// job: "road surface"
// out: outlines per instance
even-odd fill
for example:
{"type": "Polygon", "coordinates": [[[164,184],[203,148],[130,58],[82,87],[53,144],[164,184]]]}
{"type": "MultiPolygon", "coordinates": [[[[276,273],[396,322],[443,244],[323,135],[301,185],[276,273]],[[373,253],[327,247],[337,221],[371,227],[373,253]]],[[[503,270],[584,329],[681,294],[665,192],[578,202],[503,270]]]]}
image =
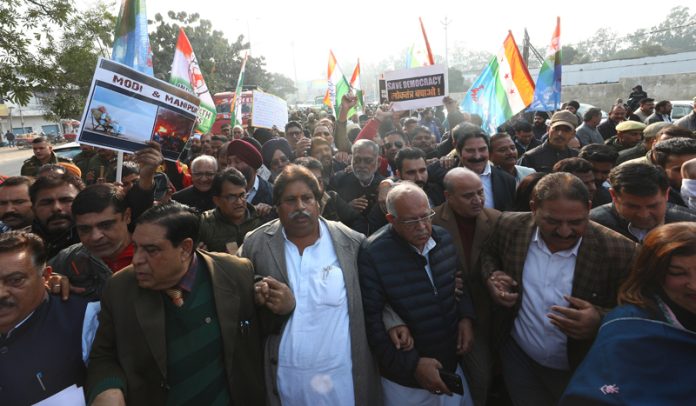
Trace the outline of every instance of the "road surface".
{"type": "Polygon", "coordinates": [[[32,156],[33,153],[31,148],[21,149],[5,147],[0,147],[0,175],[9,176],[15,176],[20,174],[21,167],[24,161],[32,156]]]}

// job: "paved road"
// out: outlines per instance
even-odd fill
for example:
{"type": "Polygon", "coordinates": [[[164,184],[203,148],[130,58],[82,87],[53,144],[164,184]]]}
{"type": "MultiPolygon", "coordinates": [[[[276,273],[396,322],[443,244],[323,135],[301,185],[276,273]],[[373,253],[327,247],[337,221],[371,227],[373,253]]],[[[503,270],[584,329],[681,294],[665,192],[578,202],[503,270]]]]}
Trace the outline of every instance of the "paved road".
{"type": "Polygon", "coordinates": [[[20,149],[5,147],[0,147],[0,175],[11,176],[19,175],[23,161],[32,156],[32,149],[20,149]]]}

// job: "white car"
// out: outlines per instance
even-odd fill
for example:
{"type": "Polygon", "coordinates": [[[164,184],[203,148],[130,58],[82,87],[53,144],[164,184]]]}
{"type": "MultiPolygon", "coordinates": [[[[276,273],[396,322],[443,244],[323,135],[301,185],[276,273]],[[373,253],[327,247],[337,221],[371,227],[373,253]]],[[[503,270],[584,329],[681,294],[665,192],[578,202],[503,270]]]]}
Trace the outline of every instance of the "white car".
{"type": "Polygon", "coordinates": [[[52,147],[54,152],[58,156],[71,159],[75,156],[81,152],[80,144],[76,142],[71,142],[52,147]]]}
{"type": "Polygon", "coordinates": [[[676,100],[674,101],[670,101],[672,105],[672,115],[671,113],[672,120],[676,120],[685,116],[689,114],[693,109],[693,101],[689,100],[676,100]]]}

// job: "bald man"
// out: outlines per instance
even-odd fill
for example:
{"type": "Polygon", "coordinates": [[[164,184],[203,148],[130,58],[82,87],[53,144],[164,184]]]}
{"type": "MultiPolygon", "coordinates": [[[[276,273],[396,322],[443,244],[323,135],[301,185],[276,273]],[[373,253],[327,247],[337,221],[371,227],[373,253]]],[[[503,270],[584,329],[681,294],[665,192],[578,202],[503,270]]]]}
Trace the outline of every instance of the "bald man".
{"type": "Polygon", "coordinates": [[[455,299],[455,272],[458,265],[455,246],[449,233],[441,227],[432,225],[433,212],[422,189],[412,182],[404,181],[389,191],[386,202],[388,224],[363,242],[359,251],[358,262],[368,341],[380,365],[385,405],[412,405],[431,404],[460,406],[473,404],[462,368],[458,366],[458,356],[470,351],[472,345],[474,309],[467,288],[459,301],[455,299]],[[388,304],[404,322],[414,339],[414,348],[399,348],[390,340],[382,318],[383,309],[388,304]],[[447,375],[460,385],[446,385],[442,377],[447,375]]]}
{"type": "Polygon", "coordinates": [[[443,180],[446,202],[435,208],[434,225],[440,226],[447,230],[453,238],[459,262],[458,268],[461,272],[465,285],[468,286],[478,321],[474,334],[475,339],[472,350],[464,356],[472,397],[476,405],[486,404],[486,397],[491,379],[492,357],[488,343],[491,300],[482,281],[479,265],[479,254],[484,243],[490,235],[501,212],[495,209],[484,207],[485,195],[480,177],[474,172],[464,167],[458,167],[449,171],[443,180]]]}

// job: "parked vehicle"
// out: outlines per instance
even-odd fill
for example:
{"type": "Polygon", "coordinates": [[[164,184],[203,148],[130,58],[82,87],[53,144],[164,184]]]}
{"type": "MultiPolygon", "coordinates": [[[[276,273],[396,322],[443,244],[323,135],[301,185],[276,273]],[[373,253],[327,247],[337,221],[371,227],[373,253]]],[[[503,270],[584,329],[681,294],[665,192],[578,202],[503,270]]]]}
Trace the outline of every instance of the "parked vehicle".
{"type": "Polygon", "coordinates": [[[693,101],[689,100],[677,100],[675,101],[670,101],[673,107],[671,116],[674,121],[685,116],[689,114],[693,109],[693,101]]]}

